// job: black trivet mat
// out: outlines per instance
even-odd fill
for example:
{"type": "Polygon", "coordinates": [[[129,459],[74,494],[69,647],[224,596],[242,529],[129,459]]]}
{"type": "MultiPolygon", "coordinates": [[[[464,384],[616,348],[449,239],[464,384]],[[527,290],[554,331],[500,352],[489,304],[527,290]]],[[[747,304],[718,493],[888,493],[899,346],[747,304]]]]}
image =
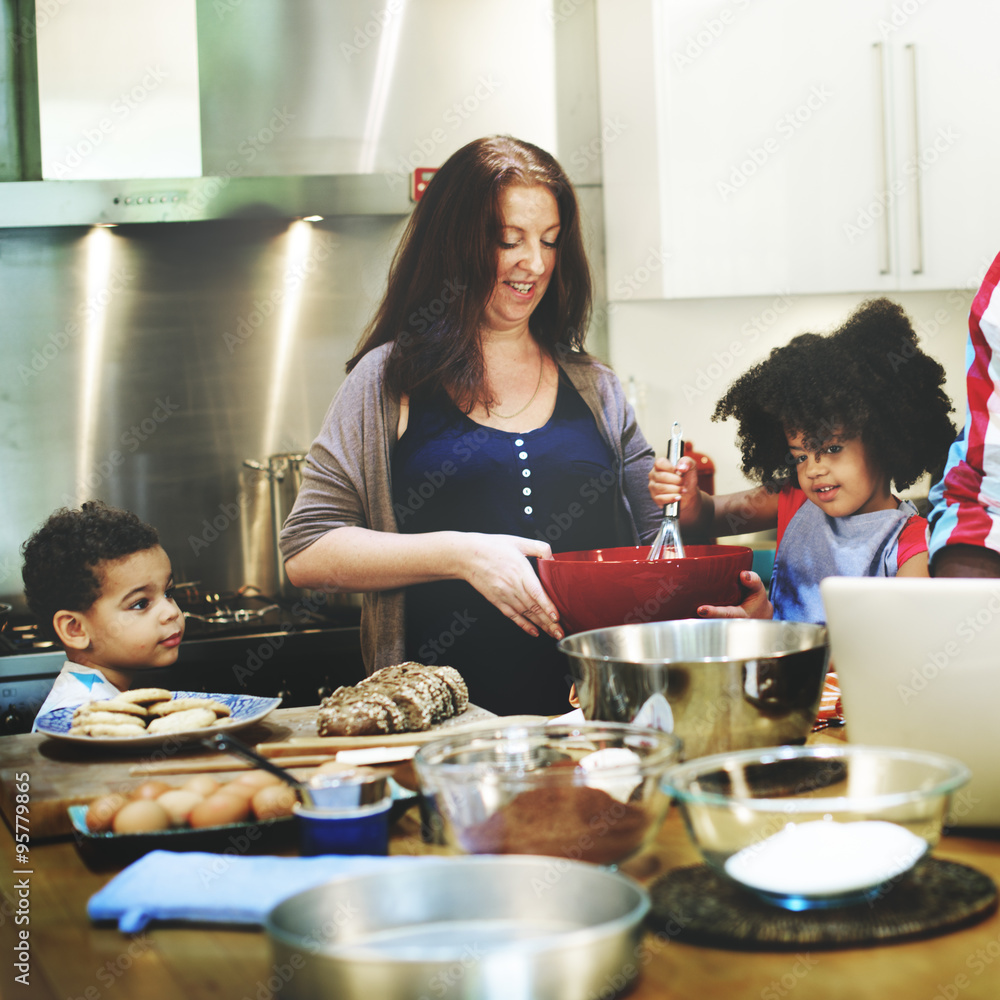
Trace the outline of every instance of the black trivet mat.
{"type": "Polygon", "coordinates": [[[746,950],[781,950],[802,948],[827,949],[870,946],[942,934],[975,923],[997,910],[997,887],[988,876],[963,864],[927,857],[905,875],[883,887],[881,895],[870,901],[838,908],[791,911],[769,904],[715,873],[704,864],[677,869],[656,881],[650,889],[651,909],[646,922],[651,929],[687,943],[746,950]]]}

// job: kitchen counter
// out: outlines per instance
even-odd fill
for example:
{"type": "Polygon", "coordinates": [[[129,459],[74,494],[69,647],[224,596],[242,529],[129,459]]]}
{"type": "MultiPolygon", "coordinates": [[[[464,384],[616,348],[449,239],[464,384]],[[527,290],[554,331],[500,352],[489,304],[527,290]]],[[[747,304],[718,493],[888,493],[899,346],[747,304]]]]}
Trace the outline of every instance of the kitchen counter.
{"type": "MultiPolygon", "coordinates": [[[[10,991],[12,997],[97,1000],[237,1000],[280,996],[279,982],[264,932],[189,925],[155,925],[135,936],[122,935],[114,926],[93,926],[85,915],[86,900],[112,877],[112,873],[95,873],[85,868],[71,838],[31,843],[32,874],[28,876],[31,943],[30,987],[10,991]]],[[[810,1000],[860,1000],[894,998],[937,1000],[994,1000],[1000,993],[1000,917],[995,913],[979,924],[950,934],[913,942],[841,951],[743,952],[695,946],[646,935],[646,952],[650,957],[629,999],[678,998],[684,1000],[806,998],[810,1000]]],[[[630,874],[648,884],[673,867],[698,861],[678,814],[672,810],[653,849],[623,867],[630,874]]],[[[949,836],[935,849],[936,856],[973,866],[1000,883],[1000,839],[949,836]]],[[[390,850],[394,854],[449,853],[447,849],[421,842],[418,811],[412,808],[394,827],[390,850]]],[[[3,914],[8,917],[16,911],[15,862],[11,829],[1,823],[3,914]]],[[[0,982],[12,982],[16,925],[11,918],[0,920],[0,982]]]]}

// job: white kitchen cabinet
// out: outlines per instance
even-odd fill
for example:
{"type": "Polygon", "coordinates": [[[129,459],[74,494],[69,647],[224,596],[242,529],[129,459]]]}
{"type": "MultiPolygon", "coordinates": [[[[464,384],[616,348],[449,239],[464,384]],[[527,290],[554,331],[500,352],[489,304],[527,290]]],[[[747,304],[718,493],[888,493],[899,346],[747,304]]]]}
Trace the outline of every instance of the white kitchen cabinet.
{"type": "Polygon", "coordinates": [[[990,170],[1000,159],[1000,131],[992,127],[990,98],[1000,87],[992,27],[1000,27],[1000,9],[971,0],[942,5],[918,0],[841,0],[836,4],[799,0],[637,0],[623,6],[606,0],[597,6],[602,117],[616,121],[620,136],[604,148],[609,290],[612,299],[869,291],[963,287],[975,281],[1000,247],[1000,198],[990,170]]]}

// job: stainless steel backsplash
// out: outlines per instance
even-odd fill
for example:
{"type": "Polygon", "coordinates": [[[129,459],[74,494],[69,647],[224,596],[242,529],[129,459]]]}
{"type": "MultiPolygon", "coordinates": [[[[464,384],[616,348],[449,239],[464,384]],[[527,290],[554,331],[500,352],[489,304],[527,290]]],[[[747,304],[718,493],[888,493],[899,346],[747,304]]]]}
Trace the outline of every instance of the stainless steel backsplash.
{"type": "Polygon", "coordinates": [[[402,219],[382,216],[340,218],[322,223],[201,222],[186,224],[121,226],[113,229],[54,228],[0,230],[0,351],[4,360],[0,380],[0,597],[21,605],[20,545],[52,510],[96,497],[132,510],[158,528],[178,581],[201,581],[207,589],[227,590],[249,583],[270,591],[274,581],[266,576],[266,485],[262,474],[242,466],[245,459],[264,461],[273,453],[306,451],[344,374],[344,365],[380,292],[402,219]]]}

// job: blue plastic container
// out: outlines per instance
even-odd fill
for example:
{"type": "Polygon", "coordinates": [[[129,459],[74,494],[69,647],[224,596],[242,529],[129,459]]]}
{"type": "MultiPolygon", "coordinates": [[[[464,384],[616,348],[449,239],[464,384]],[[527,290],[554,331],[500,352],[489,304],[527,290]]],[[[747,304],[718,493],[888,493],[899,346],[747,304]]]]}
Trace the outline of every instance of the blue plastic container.
{"type": "Polygon", "coordinates": [[[299,828],[300,850],[303,857],[328,854],[353,855],[388,855],[389,817],[392,801],[391,796],[387,797],[372,804],[344,809],[325,809],[307,810],[300,803],[294,807],[299,828]]]}

